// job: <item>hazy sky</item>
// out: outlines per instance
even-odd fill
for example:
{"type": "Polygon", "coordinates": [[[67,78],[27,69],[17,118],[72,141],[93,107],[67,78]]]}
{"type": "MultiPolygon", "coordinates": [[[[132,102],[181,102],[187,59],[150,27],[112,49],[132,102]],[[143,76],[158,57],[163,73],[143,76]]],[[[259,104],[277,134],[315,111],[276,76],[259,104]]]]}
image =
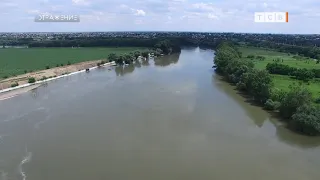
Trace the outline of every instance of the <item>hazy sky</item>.
{"type": "Polygon", "coordinates": [[[320,0],[214,0],[0,0],[0,32],[29,32],[58,31],[62,32],[75,31],[183,31],[228,32],[281,33],[315,33],[320,34],[320,0]],[[64,14],[79,14],[81,21],[78,23],[44,23],[34,22],[34,16],[41,13],[64,14]],[[254,23],[254,12],[259,12],[264,11],[268,12],[285,11],[289,11],[289,23],[254,23]]]}

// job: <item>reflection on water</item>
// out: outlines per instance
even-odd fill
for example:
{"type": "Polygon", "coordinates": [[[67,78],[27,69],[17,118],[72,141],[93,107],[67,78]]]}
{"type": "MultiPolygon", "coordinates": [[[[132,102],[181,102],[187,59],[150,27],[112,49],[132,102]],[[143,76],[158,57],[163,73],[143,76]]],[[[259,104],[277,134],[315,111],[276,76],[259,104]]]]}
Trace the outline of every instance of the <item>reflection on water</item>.
{"type": "Polygon", "coordinates": [[[119,65],[114,68],[114,70],[116,74],[116,76],[123,76],[134,72],[135,68],[147,67],[152,65],[162,67],[166,67],[173,64],[177,64],[178,63],[180,54],[173,54],[173,55],[147,59],[139,59],[135,60],[132,64],[126,65],[119,65]]]}
{"type": "Polygon", "coordinates": [[[130,64],[128,65],[119,65],[114,68],[115,72],[117,76],[123,76],[127,74],[129,74],[133,72],[134,72],[135,68],[135,65],[134,64],[130,64]]]}
{"type": "Polygon", "coordinates": [[[248,105],[247,99],[246,99],[239,94],[240,93],[236,91],[234,86],[231,85],[224,81],[222,77],[215,74],[213,74],[212,77],[212,82],[214,85],[216,87],[223,92],[229,95],[227,96],[230,97],[242,107],[245,109],[247,114],[254,122],[258,127],[262,127],[266,119],[267,120],[269,118],[269,114],[266,112],[261,112],[261,108],[257,106],[254,106],[248,105]]]}
{"type": "Polygon", "coordinates": [[[154,64],[157,66],[161,66],[164,67],[169,66],[169,65],[178,63],[179,59],[179,54],[173,54],[175,55],[167,56],[159,57],[154,60],[154,64]]]}

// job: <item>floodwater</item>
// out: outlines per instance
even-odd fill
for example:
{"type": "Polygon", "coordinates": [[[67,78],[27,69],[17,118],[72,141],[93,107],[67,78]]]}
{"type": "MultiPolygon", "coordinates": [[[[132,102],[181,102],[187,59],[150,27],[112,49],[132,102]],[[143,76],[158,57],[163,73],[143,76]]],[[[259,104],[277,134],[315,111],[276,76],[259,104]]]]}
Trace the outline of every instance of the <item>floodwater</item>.
{"type": "Polygon", "coordinates": [[[149,180],[175,180],[179,179],[190,180],[228,180],[232,179],[245,180],[253,179],[266,180],[274,179],[289,180],[320,180],[320,139],[298,135],[289,131],[272,116],[258,107],[251,105],[228,84],[222,81],[212,70],[213,51],[196,48],[186,48],[178,55],[173,55],[128,66],[98,69],[88,73],[82,73],[51,82],[25,94],[0,102],[0,179],[7,180],[149,180]]]}

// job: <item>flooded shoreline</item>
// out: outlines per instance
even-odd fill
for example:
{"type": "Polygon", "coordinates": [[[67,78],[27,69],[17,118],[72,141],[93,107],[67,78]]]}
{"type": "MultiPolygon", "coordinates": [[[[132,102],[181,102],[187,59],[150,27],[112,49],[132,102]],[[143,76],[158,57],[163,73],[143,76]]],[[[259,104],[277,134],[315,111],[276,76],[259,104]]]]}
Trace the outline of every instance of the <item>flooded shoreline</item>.
{"type": "Polygon", "coordinates": [[[320,162],[320,146],[319,139],[309,138],[292,133],[276,123],[276,119],[260,108],[249,104],[227,83],[222,81],[212,70],[213,51],[196,48],[185,48],[180,54],[161,58],[127,66],[100,69],[63,78],[16,97],[9,99],[4,103],[0,101],[0,170],[7,179],[27,180],[110,179],[204,179],[260,179],[264,180],[275,179],[289,180],[296,179],[317,180],[320,176],[318,169],[320,162]]]}

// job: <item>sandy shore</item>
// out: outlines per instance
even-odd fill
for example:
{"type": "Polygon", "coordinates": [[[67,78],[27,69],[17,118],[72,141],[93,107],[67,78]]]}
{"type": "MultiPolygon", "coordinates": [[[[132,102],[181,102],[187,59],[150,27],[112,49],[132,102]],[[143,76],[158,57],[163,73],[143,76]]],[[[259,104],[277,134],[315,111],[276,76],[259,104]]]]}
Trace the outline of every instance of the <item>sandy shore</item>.
{"type": "MultiPolygon", "coordinates": [[[[0,81],[0,100],[3,100],[11,98],[18,95],[29,91],[42,85],[37,83],[44,82],[41,80],[44,76],[49,79],[44,80],[45,81],[49,81],[52,79],[57,79],[57,78],[66,76],[74,74],[78,72],[83,71],[86,69],[92,69],[96,67],[97,67],[97,63],[102,61],[103,60],[106,61],[106,59],[101,59],[101,60],[97,60],[85,62],[83,62],[62,67],[58,67],[29,73],[10,78],[0,81]],[[37,80],[36,84],[32,85],[28,83],[28,78],[31,78],[29,77],[33,77],[37,80]],[[13,88],[11,88],[11,84],[15,83],[16,81],[19,85],[20,86],[13,88]]],[[[111,65],[113,64],[107,63],[107,65],[111,65]]]]}

